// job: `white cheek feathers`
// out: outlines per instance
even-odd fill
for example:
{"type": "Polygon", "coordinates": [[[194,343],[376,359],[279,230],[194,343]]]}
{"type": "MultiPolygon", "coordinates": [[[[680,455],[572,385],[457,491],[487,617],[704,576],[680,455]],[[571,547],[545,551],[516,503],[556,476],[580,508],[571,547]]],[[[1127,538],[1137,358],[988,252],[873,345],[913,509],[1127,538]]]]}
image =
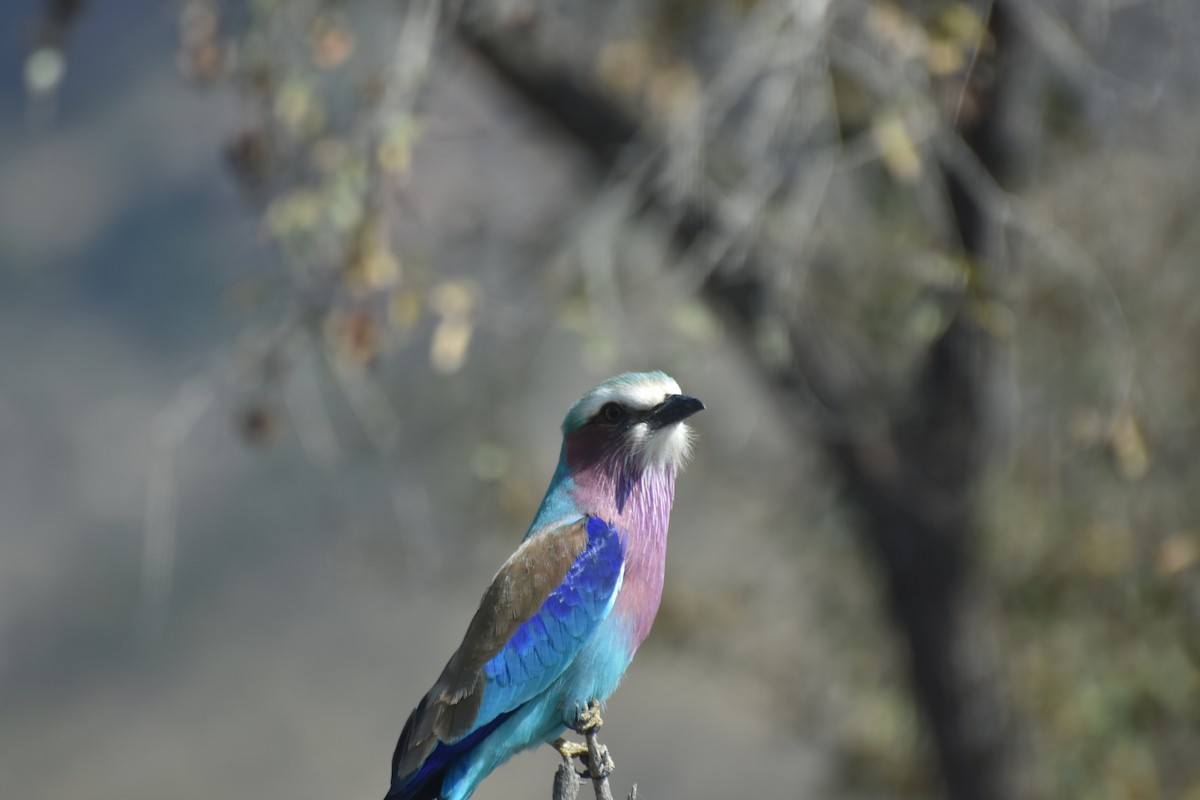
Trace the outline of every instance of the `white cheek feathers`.
{"type": "Polygon", "coordinates": [[[691,453],[692,445],[692,431],[684,422],[677,422],[666,426],[647,436],[649,429],[645,424],[640,424],[635,428],[646,430],[638,442],[637,452],[640,456],[643,468],[660,470],[667,469],[677,471],[685,464],[691,453]]]}

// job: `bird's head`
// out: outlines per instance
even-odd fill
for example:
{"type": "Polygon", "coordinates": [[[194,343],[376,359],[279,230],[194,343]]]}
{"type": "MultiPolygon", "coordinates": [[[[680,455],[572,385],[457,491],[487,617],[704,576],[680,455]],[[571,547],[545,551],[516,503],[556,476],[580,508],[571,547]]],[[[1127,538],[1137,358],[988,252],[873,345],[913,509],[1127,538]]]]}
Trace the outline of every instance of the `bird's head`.
{"type": "Polygon", "coordinates": [[[682,394],[677,382],[664,373],[657,372],[627,373],[608,379],[585,394],[571,407],[562,424],[566,462],[574,470],[581,470],[603,463],[634,465],[642,470],[651,469],[676,471],[690,454],[691,431],[683,421],[705,407],[699,399],[682,394]]]}

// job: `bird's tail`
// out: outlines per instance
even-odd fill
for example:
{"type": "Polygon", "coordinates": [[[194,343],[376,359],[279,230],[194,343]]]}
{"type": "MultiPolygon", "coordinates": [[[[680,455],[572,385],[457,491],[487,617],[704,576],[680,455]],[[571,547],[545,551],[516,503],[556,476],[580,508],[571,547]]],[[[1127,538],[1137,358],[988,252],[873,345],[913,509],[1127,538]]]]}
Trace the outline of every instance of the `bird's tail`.
{"type": "Polygon", "coordinates": [[[430,774],[415,785],[393,786],[383,800],[440,800],[440,790],[445,774],[445,769],[430,774]]]}
{"type": "Polygon", "coordinates": [[[414,772],[400,777],[398,773],[402,759],[410,749],[415,727],[425,710],[429,698],[427,694],[414,710],[408,719],[401,733],[392,758],[392,781],[391,786],[384,800],[438,800],[446,772],[452,760],[446,757],[448,753],[438,751],[443,749],[440,742],[427,752],[419,768],[414,772]]]}
{"type": "MultiPolygon", "coordinates": [[[[476,746],[513,714],[515,710],[502,713],[454,743],[450,744],[439,741],[426,755],[419,768],[400,779],[397,773],[402,756],[410,744],[414,723],[425,707],[427,697],[417,707],[401,734],[393,758],[392,767],[393,785],[384,800],[441,800],[443,788],[447,773],[463,758],[467,757],[476,746]]],[[[453,790],[458,793],[460,788],[453,790]]]]}

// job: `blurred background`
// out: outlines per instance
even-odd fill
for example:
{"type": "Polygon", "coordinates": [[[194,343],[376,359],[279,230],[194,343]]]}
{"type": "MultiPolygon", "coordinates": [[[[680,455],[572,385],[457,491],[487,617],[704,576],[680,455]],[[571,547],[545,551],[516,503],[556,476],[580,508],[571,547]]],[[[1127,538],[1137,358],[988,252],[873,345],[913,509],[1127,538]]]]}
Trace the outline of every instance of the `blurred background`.
{"type": "MultiPolygon", "coordinates": [[[[84,2],[20,0],[0,9],[0,798],[382,797],[395,736],[454,648],[493,572],[520,539],[555,465],[562,413],[584,390],[617,371],[662,368],[707,403],[692,464],[678,484],[665,595],[656,626],[604,717],[621,795],[636,781],[640,797],[957,798],[1200,798],[1200,368],[1200,146],[1200,6],[1181,0],[509,0],[84,2]]],[[[481,798],[547,797],[558,757],[549,749],[512,760],[481,787],[481,798]]]]}

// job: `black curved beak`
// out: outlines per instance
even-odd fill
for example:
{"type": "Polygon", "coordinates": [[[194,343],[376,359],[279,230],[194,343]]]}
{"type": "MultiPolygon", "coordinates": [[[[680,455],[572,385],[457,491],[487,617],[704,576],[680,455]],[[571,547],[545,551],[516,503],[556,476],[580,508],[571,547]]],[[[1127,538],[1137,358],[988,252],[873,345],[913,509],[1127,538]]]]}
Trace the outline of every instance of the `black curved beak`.
{"type": "Polygon", "coordinates": [[[680,394],[669,396],[649,413],[647,421],[655,429],[680,422],[698,412],[705,409],[705,405],[698,398],[680,394]]]}

